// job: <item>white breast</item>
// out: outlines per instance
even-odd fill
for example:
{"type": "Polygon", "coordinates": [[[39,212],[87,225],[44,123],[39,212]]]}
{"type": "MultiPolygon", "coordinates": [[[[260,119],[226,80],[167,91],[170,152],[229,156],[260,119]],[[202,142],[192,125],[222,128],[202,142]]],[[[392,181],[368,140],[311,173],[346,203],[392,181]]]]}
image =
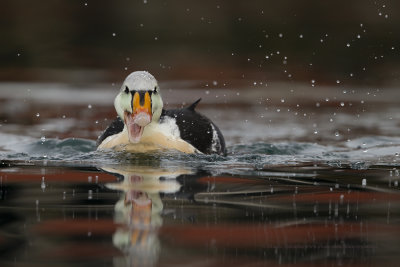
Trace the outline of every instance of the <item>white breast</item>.
{"type": "Polygon", "coordinates": [[[118,151],[122,151],[142,153],[148,152],[172,150],[177,150],[186,153],[202,153],[193,146],[180,138],[179,130],[173,119],[168,118],[160,124],[158,123],[151,123],[145,127],[142,137],[138,143],[129,143],[128,134],[126,128],[120,133],[108,137],[99,145],[98,150],[111,149],[118,151]]]}

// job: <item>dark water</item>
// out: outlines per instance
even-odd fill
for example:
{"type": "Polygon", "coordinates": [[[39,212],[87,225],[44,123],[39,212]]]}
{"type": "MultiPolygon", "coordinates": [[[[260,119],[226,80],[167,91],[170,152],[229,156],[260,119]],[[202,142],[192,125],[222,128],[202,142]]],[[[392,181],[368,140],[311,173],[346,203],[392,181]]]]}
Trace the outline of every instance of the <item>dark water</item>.
{"type": "Polygon", "coordinates": [[[399,154],[400,150],[399,123],[400,110],[393,96],[396,90],[386,90],[373,96],[361,90],[351,94],[344,94],[342,89],[304,96],[305,89],[292,92],[284,87],[271,87],[266,98],[255,89],[227,90],[168,90],[168,83],[163,93],[169,106],[177,106],[200,95],[204,98],[199,110],[217,122],[227,140],[229,156],[187,155],[175,152],[159,154],[135,154],[96,151],[95,138],[114,115],[111,103],[115,91],[65,89],[55,86],[45,89],[37,85],[3,85],[0,136],[0,266],[185,266],[189,265],[214,266],[237,264],[244,266],[287,265],[305,266],[382,265],[396,266],[399,261],[400,227],[399,154]]]}

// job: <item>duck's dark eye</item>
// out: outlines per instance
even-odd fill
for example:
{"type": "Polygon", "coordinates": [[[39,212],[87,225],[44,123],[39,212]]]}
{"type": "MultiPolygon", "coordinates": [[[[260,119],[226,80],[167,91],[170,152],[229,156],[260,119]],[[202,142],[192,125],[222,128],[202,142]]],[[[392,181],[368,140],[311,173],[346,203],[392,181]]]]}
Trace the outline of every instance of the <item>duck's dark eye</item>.
{"type": "Polygon", "coordinates": [[[157,92],[157,86],[155,86],[153,92],[154,93],[156,94],[157,92]]]}
{"type": "Polygon", "coordinates": [[[124,92],[127,94],[128,94],[130,90],[129,89],[126,85],[125,88],[124,92]]]}

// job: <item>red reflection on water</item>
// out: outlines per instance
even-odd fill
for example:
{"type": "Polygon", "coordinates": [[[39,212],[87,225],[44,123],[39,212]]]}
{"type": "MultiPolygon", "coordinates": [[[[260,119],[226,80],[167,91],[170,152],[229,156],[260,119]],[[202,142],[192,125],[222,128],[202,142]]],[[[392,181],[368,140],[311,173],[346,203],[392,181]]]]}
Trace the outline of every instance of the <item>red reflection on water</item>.
{"type": "Polygon", "coordinates": [[[374,235],[389,234],[400,235],[400,226],[395,225],[377,224],[347,223],[342,224],[326,223],[328,224],[314,223],[311,224],[301,224],[286,226],[252,225],[254,224],[232,225],[227,224],[213,225],[209,225],[165,226],[160,229],[160,235],[174,242],[188,245],[199,246],[207,245],[211,242],[216,245],[227,247],[241,248],[252,247],[262,247],[267,248],[279,246],[280,247],[294,247],[308,245],[314,245],[319,242],[324,242],[341,239],[370,237],[374,235]]]}
{"type": "Polygon", "coordinates": [[[94,259],[98,260],[112,257],[121,255],[121,252],[117,249],[111,244],[104,243],[84,242],[76,242],[66,245],[60,245],[45,252],[40,257],[47,259],[55,259],[58,261],[89,260],[94,259]]]}
{"type": "Polygon", "coordinates": [[[54,172],[47,168],[45,174],[40,173],[37,168],[32,170],[28,169],[24,169],[23,172],[4,172],[0,171],[0,175],[3,183],[26,182],[34,182],[41,181],[42,177],[45,177],[46,182],[52,181],[71,182],[82,182],[80,183],[88,182],[88,178],[91,177],[92,182],[107,183],[114,182],[118,179],[114,176],[106,173],[96,172],[86,172],[70,170],[60,169],[54,169],[54,172]]]}
{"type": "Polygon", "coordinates": [[[112,219],[105,219],[89,220],[85,219],[65,220],[58,219],[54,220],[45,221],[41,223],[34,226],[32,230],[41,234],[47,234],[64,236],[75,235],[85,235],[87,236],[89,232],[91,236],[96,235],[110,235],[114,233],[116,229],[121,226],[116,225],[112,219]]]}

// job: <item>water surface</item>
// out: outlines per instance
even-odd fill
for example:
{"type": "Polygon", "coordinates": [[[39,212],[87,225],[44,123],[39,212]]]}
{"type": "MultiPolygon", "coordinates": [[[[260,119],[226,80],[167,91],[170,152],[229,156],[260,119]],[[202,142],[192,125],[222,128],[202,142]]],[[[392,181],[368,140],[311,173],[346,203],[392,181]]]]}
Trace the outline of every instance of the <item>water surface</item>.
{"type": "Polygon", "coordinates": [[[400,227],[399,157],[400,147],[400,112],[394,88],[368,90],[361,88],[320,88],[316,90],[307,85],[269,84],[266,91],[257,87],[240,84],[231,88],[205,88],[197,82],[180,81],[161,84],[164,101],[170,108],[188,104],[200,97],[204,98],[197,109],[216,122],[225,136],[228,147],[228,156],[187,155],[176,152],[145,154],[136,154],[96,151],[95,139],[115,116],[112,101],[117,89],[107,85],[100,85],[95,88],[81,88],[52,84],[2,84],[0,92],[1,109],[0,144],[0,260],[2,266],[128,266],[187,265],[216,266],[232,264],[255,265],[279,264],[284,265],[395,265],[400,259],[398,254],[400,227]]]}

